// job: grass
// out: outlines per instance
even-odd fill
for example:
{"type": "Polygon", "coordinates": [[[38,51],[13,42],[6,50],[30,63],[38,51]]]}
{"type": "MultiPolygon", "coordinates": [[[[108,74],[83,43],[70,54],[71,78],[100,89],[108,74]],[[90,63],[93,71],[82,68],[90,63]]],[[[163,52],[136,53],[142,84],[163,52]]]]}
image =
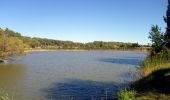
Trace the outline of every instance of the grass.
{"type": "Polygon", "coordinates": [[[170,85],[169,87],[170,83],[170,65],[169,68],[164,68],[154,71],[148,75],[142,78],[133,84],[131,87],[132,88],[137,92],[136,98],[139,98],[135,100],[141,100],[142,97],[143,99],[144,100],[145,100],[144,98],[150,98],[149,100],[151,99],[156,100],[154,99],[163,100],[170,100],[170,85]]]}
{"type": "Polygon", "coordinates": [[[3,90],[1,90],[0,93],[0,100],[13,100],[13,96],[11,96],[3,90]]]}
{"type": "Polygon", "coordinates": [[[158,54],[153,57],[148,56],[143,62],[141,65],[141,69],[140,67],[141,71],[142,73],[143,71],[143,75],[146,76],[153,72],[154,71],[165,68],[169,68],[168,67],[170,68],[170,66],[169,59],[168,61],[163,53],[160,53],[158,54]]]}
{"type": "Polygon", "coordinates": [[[119,91],[117,95],[118,95],[118,100],[170,100],[170,65],[168,66],[164,66],[164,68],[157,70],[154,71],[146,76],[143,77],[137,81],[132,84],[129,89],[124,89],[119,91]]]}
{"type": "Polygon", "coordinates": [[[148,65],[148,67],[144,67],[140,69],[144,76],[146,76],[150,74],[155,71],[163,69],[170,68],[170,63],[161,63],[163,64],[159,64],[153,67],[149,67],[148,65]]]}
{"type": "Polygon", "coordinates": [[[136,95],[135,100],[170,100],[170,96],[162,93],[160,93],[153,91],[149,91],[151,92],[147,92],[136,95]]]}
{"type": "Polygon", "coordinates": [[[135,96],[136,92],[133,90],[127,89],[124,89],[120,90],[117,94],[118,98],[117,96],[118,100],[135,100],[135,96]]]}
{"type": "Polygon", "coordinates": [[[145,60],[142,64],[140,69],[143,74],[143,77],[142,77],[135,82],[130,86],[128,90],[127,89],[123,90],[120,90],[118,93],[118,100],[170,100],[170,61],[167,60],[169,59],[165,59],[166,57],[162,54],[160,53],[153,57],[149,57],[145,59],[145,60]],[[133,98],[128,98],[131,97],[133,98]]]}
{"type": "Polygon", "coordinates": [[[2,95],[0,100],[12,100],[14,99],[10,99],[9,95],[7,94],[3,95],[2,95]]]}

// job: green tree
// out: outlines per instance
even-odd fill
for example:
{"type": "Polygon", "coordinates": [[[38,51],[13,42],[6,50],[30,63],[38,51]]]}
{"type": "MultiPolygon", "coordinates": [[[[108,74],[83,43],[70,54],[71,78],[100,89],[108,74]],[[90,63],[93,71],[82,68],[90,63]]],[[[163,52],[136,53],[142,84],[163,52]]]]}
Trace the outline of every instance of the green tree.
{"type": "Polygon", "coordinates": [[[30,40],[30,47],[35,48],[41,47],[40,46],[40,41],[39,43],[38,39],[34,38],[30,40]]]}
{"type": "Polygon", "coordinates": [[[149,38],[151,39],[152,45],[152,54],[156,54],[160,52],[161,52],[162,49],[164,45],[163,46],[164,42],[164,35],[162,31],[161,33],[161,28],[160,28],[156,25],[152,25],[151,29],[149,33],[149,38]]]}
{"type": "Polygon", "coordinates": [[[26,48],[26,45],[23,43],[24,42],[16,37],[13,37],[9,38],[8,42],[9,41],[8,45],[10,46],[8,47],[10,52],[12,52],[12,54],[19,54],[23,53],[25,48],[26,48]]]}
{"type": "Polygon", "coordinates": [[[167,23],[167,27],[166,31],[165,38],[166,47],[170,49],[170,0],[168,0],[168,5],[167,10],[166,17],[164,17],[165,22],[167,23]]]}

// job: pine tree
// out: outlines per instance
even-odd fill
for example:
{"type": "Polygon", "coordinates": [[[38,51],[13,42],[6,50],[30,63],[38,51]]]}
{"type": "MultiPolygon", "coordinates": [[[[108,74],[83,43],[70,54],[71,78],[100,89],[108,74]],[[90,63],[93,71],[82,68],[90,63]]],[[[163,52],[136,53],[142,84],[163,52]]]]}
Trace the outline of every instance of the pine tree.
{"type": "Polygon", "coordinates": [[[167,28],[165,36],[166,40],[165,38],[166,43],[166,47],[169,48],[170,48],[170,0],[168,0],[168,6],[166,14],[166,18],[164,18],[164,19],[167,24],[167,28]]]}

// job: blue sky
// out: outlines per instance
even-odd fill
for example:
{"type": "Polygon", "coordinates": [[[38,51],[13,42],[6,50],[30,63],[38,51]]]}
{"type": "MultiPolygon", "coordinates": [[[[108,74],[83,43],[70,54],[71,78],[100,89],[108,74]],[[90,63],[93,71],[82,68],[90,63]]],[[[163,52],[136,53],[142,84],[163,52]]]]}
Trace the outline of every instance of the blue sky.
{"type": "Polygon", "coordinates": [[[105,41],[133,42],[137,42],[143,44],[147,44],[149,41],[148,37],[148,33],[152,24],[154,25],[156,24],[160,26],[164,30],[166,26],[163,20],[163,17],[166,13],[167,4],[167,0],[0,0],[0,27],[4,28],[7,27],[13,30],[21,33],[26,36],[47,38],[61,40],[68,40],[80,42],[88,42],[100,40],[105,41]]]}

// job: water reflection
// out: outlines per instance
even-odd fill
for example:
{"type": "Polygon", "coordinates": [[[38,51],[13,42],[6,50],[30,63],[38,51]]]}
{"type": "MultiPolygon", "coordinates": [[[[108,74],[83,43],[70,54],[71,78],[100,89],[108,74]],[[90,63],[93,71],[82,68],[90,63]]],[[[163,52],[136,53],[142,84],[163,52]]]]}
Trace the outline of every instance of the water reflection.
{"type": "Polygon", "coordinates": [[[54,100],[107,100],[105,99],[110,100],[116,99],[114,95],[116,91],[117,90],[124,85],[123,83],[109,82],[110,83],[105,82],[101,82],[86,80],[71,79],[67,79],[66,81],[58,83],[58,82],[51,85],[53,86],[50,87],[42,90],[42,91],[45,97],[50,100],[52,98],[54,100]]]}

